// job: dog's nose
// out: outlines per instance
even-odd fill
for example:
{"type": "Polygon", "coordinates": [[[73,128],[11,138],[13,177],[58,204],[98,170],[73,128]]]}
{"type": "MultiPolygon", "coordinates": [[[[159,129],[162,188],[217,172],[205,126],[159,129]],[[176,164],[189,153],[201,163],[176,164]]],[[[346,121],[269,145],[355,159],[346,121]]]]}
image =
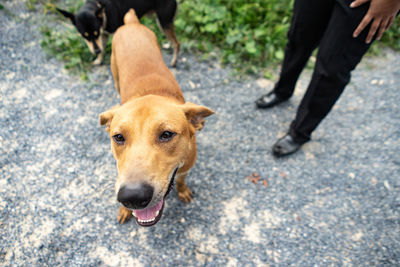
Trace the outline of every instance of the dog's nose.
{"type": "Polygon", "coordinates": [[[96,55],[100,54],[101,52],[101,50],[100,49],[96,47],[94,51],[96,55]]]}
{"type": "Polygon", "coordinates": [[[117,199],[122,204],[126,207],[132,209],[142,209],[146,207],[151,201],[153,196],[154,189],[151,185],[140,183],[135,184],[128,184],[121,187],[118,192],[117,199]]]}

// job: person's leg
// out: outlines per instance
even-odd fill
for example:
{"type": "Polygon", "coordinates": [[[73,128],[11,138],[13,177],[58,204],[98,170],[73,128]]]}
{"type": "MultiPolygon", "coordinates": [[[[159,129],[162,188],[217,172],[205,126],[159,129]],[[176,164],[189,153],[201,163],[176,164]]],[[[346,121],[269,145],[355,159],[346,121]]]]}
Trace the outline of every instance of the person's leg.
{"type": "Polygon", "coordinates": [[[351,72],[358,64],[368,49],[370,45],[365,43],[365,39],[368,32],[368,28],[357,38],[352,37],[353,32],[369,8],[368,4],[352,10],[348,5],[347,1],[341,0],[337,0],[335,6],[333,13],[327,29],[321,41],[317,57],[317,61],[311,81],[297,111],[296,118],[292,121],[288,135],[278,141],[273,148],[273,153],[278,156],[282,156],[290,154],[298,150],[302,144],[310,140],[312,132],[329,112],[339,97],[350,80],[351,72]]]}
{"type": "Polygon", "coordinates": [[[295,120],[291,124],[290,131],[291,135],[298,138],[302,141],[309,141],[313,131],[329,112],[339,97],[350,80],[351,72],[361,60],[363,56],[371,45],[365,43],[365,38],[369,30],[365,30],[358,38],[352,38],[352,33],[364,16],[367,11],[369,6],[367,4],[356,9],[352,9],[347,5],[343,4],[344,1],[338,0],[336,4],[330,23],[320,45],[315,68],[312,78],[306,93],[303,98],[298,109],[295,120]]]}
{"type": "MultiPolygon", "coordinates": [[[[304,67],[313,51],[318,45],[328,24],[334,5],[334,0],[296,0],[294,4],[294,11],[290,28],[288,32],[288,42],[286,46],[284,59],[281,70],[280,77],[274,88],[273,92],[280,100],[286,100],[292,96],[297,80],[304,67]]],[[[263,98],[268,96],[267,94],[256,101],[257,106],[262,107],[263,98]]]]}
{"type": "Polygon", "coordinates": [[[294,7],[294,12],[291,26],[288,35],[288,42],[286,46],[284,60],[282,66],[279,80],[274,88],[274,92],[281,97],[288,98],[292,95],[298,78],[301,73],[311,54],[319,44],[322,37],[328,25],[331,14],[333,9],[334,1],[306,0],[296,0],[294,7]]]}

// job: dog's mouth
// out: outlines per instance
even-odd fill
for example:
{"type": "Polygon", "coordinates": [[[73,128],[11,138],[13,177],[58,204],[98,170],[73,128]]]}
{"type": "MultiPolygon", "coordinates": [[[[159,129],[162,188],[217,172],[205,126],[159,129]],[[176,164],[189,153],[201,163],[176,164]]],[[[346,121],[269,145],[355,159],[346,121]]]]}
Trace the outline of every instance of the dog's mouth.
{"type": "Polygon", "coordinates": [[[144,209],[132,210],[132,214],[134,217],[136,221],[140,226],[144,226],[146,227],[154,225],[161,219],[164,207],[164,201],[167,196],[171,190],[172,190],[175,177],[178,170],[178,166],[174,171],[171,178],[169,183],[168,188],[163,198],[157,204],[150,207],[144,209]]]}

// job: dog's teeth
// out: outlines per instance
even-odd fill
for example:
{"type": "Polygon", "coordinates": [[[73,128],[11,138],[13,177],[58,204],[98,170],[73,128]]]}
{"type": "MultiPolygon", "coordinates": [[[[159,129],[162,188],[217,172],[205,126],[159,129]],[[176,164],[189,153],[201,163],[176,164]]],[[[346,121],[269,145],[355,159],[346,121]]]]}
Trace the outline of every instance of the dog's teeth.
{"type": "Polygon", "coordinates": [[[143,220],[139,219],[134,210],[132,210],[132,215],[136,218],[138,219],[136,220],[140,223],[149,223],[155,221],[160,212],[159,210],[157,211],[156,212],[154,218],[147,220],[143,220]]]}
{"type": "Polygon", "coordinates": [[[138,222],[141,223],[147,223],[152,222],[156,219],[154,218],[153,218],[149,220],[140,220],[139,218],[138,222]]]}

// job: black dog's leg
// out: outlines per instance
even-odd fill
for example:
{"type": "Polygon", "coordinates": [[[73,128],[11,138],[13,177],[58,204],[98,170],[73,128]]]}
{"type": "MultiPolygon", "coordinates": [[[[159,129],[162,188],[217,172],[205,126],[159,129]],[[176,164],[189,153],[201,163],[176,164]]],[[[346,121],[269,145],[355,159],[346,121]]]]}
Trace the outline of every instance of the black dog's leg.
{"type": "Polygon", "coordinates": [[[180,45],[176,37],[174,26],[173,22],[177,11],[177,2],[174,0],[169,1],[160,1],[156,9],[157,18],[162,30],[168,39],[172,43],[174,51],[173,56],[170,65],[175,68],[177,62],[180,45]]]}

